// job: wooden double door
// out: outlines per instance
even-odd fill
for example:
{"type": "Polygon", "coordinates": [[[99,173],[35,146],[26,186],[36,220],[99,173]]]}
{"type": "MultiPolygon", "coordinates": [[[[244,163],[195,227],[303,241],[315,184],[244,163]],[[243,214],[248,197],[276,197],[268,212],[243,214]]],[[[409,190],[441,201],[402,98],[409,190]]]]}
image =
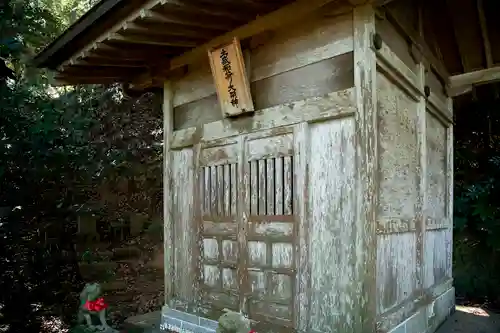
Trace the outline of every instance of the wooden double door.
{"type": "Polygon", "coordinates": [[[290,328],[294,326],[294,315],[296,311],[297,280],[296,276],[298,261],[297,251],[300,223],[297,193],[304,193],[300,161],[297,157],[300,149],[301,125],[297,124],[240,135],[204,140],[190,147],[172,151],[172,175],[174,238],[174,298],[181,304],[195,304],[195,308],[209,317],[215,317],[225,308],[244,312],[257,321],[290,328]]]}
{"type": "Polygon", "coordinates": [[[194,204],[195,220],[199,227],[199,256],[200,300],[213,308],[229,308],[247,313],[251,318],[260,322],[270,322],[287,327],[293,326],[297,258],[296,253],[298,220],[296,195],[299,191],[297,172],[300,168],[296,154],[299,144],[297,140],[300,125],[296,125],[204,142],[199,145],[199,157],[195,169],[198,198],[194,204]]]}

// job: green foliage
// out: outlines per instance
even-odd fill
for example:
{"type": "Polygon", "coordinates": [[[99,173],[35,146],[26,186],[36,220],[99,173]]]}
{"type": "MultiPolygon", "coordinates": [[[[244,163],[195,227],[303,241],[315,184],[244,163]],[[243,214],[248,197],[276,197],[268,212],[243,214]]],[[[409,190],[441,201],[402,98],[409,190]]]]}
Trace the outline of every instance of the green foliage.
{"type": "Polygon", "coordinates": [[[456,112],[455,137],[455,150],[454,229],[454,276],[457,293],[470,298],[487,299],[491,301],[500,301],[500,263],[497,259],[500,248],[499,236],[500,232],[500,173],[500,115],[498,111],[500,107],[500,100],[484,98],[460,105],[456,112]]]}
{"type": "Polygon", "coordinates": [[[8,332],[40,332],[40,319],[44,314],[65,315],[68,322],[75,311],[73,305],[83,282],[79,274],[77,259],[73,241],[77,214],[87,209],[99,209],[108,220],[123,218],[127,211],[147,210],[156,204],[150,198],[158,198],[159,178],[159,144],[161,119],[158,107],[154,107],[156,97],[150,94],[136,101],[123,100],[119,86],[96,86],[57,88],[50,86],[50,73],[30,67],[29,61],[33,55],[50,42],[70,23],[74,21],[96,1],[56,0],[11,1],[0,2],[0,236],[3,240],[3,250],[0,254],[0,288],[5,291],[0,296],[1,315],[0,326],[8,325],[8,332]],[[103,187],[120,197],[117,203],[112,204],[102,200],[100,194],[103,187]],[[52,228],[55,239],[48,246],[44,231],[52,228]],[[119,189],[122,183],[127,183],[126,189],[119,189]]]}

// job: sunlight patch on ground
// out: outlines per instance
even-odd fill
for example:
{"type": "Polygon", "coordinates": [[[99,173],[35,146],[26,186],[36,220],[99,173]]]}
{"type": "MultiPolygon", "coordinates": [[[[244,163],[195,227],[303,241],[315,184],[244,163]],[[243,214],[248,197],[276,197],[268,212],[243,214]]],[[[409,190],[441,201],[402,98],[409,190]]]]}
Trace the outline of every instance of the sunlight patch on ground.
{"type": "Polygon", "coordinates": [[[459,306],[457,304],[456,309],[456,311],[458,311],[483,317],[488,317],[490,316],[486,311],[482,309],[477,307],[459,306]]]}
{"type": "Polygon", "coordinates": [[[53,317],[43,317],[42,320],[42,327],[45,332],[54,333],[66,333],[68,332],[68,328],[64,325],[63,321],[59,318],[55,317],[51,316],[53,317]]]}

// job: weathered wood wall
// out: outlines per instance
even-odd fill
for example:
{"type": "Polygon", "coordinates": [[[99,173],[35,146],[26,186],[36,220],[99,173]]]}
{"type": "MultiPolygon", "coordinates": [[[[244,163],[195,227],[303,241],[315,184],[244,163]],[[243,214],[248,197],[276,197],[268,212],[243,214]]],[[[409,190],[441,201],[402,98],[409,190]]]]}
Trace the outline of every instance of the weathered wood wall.
{"type": "Polygon", "coordinates": [[[305,19],[304,23],[252,38],[246,49],[252,92],[257,112],[253,116],[230,120],[222,118],[208,64],[192,66],[187,74],[172,84],[168,121],[173,130],[167,146],[170,158],[165,167],[173,201],[166,204],[167,210],[165,267],[173,267],[166,275],[166,303],[172,307],[212,318],[219,317],[223,308],[243,310],[260,323],[257,329],[264,332],[372,332],[376,324],[379,332],[387,332],[402,324],[408,332],[419,332],[440,322],[450,307],[451,267],[452,167],[452,109],[438,76],[408,48],[407,39],[384,20],[376,20],[374,10],[367,5],[340,14],[323,11],[305,19]],[[377,51],[371,41],[376,30],[384,41],[377,51]]]}
{"type": "MultiPolygon", "coordinates": [[[[354,67],[355,51],[353,39],[354,28],[352,11],[334,12],[324,10],[304,19],[302,24],[284,27],[278,31],[253,38],[246,49],[252,92],[257,112],[251,117],[233,120],[222,119],[213,81],[207,64],[192,66],[186,75],[173,83],[173,135],[170,143],[171,151],[173,246],[165,247],[172,252],[171,261],[174,265],[170,304],[176,308],[216,319],[224,308],[247,311],[251,318],[260,322],[261,331],[293,331],[325,332],[333,329],[357,333],[362,325],[359,287],[364,276],[363,259],[362,224],[365,219],[356,217],[357,191],[355,185],[358,175],[356,170],[357,102],[364,96],[356,94],[354,67]]],[[[369,44],[368,35],[363,35],[365,49],[369,44]]]]}
{"type": "Polygon", "coordinates": [[[382,18],[376,21],[376,28],[384,43],[377,53],[377,90],[379,133],[379,206],[377,224],[377,325],[380,332],[387,332],[396,327],[404,327],[407,333],[431,331],[447,316],[454,301],[451,266],[452,239],[453,136],[451,99],[446,96],[442,81],[428,63],[432,61],[412,51],[410,39],[394,27],[389,21],[382,18]]]}

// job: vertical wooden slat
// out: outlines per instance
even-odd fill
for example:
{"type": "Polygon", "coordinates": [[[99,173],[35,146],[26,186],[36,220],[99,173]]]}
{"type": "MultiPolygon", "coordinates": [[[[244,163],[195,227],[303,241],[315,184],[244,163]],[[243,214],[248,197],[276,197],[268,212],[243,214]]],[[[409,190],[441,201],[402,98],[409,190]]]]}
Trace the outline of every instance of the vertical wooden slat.
{"type": "Polygon", "coordinates": [[[230,167],[230,172],[231,192],[231,203],[230,207],[231,215],[236,218],[237,214],[237,200],[238,196],[237,187],[238,182],[237,173],[237,165],[235,164],[231,164],[230,167]]]}
{"type": "Polygon", "coordinates": [[[309,261],[309,235],[308,200],[309,196],[308,189],[308,158],[310,155],[308,139],[308,123],[303,123],[297,126],[294,135],[294,148],[296,159],[294,160],[295,164],[295,193],[294,197],[296,210],[297,226],[294,231],[295,237],[294,248],[295,254],[294,263],[297,273],[296,281],[294,289],[294,313],[293,317],[298,331],[307,332],[310,330],[310,308],[309,304],[311,287],[311,281],[309,261]]]}
{"type": "Polygon", "coordinates": [[[377,181],[378,159],[377,141],[376,84],[376,56],[372,48],[372,38],[375,33],[375,15],[373,6],[371,3],[353,8],[354,46],[354,76],[356,96],[357,111],[355,115],[356,131],[356,223],[354,227],[359,233],[358,241],[356,245],[356,256],[357,262],[354,264],[357,270],[354,278],[359,279],[362,287],[359,297],[359,316],[353,326],[356,332],[365,333],[373,333],[376,328],[376,219],[378,200],[378,185],[377,181]]]}
{"type": "Polygon", "coordinates": [[[217,214],[217,173],[216,166],[210,166],[210,196],[210,214],[213,219],[217,214]]]}
{"type": "MultiPolygon", "coordinates": [[[[247,298],[249,294],[249,287],[247,270],[248,264],[248,256],[247,233],[249,212],[250,204],[249,206],[250,197],[249,190],[243,192],[238,201],[238,216],[237,220],[238,224],[238,240],[239,260],[237,268],[238,279],[239,281],[239,310],[244,313],[248,314],[248,309],[247,298]]],[[[249,189],[249,164],[246,159],[245,149],[246,145],[246,137],[242,136],[241,135],[239,145],[238,177],[238,189],[249,189]]]]}
{"type": "Polygon", "coordinates": [[[223,216],[224,214],[224,201],[223,203],[224,197],[224,173],[223,166],[219,164],[216,168],[217,172],[217,215],[219,216],[223,216]]]}
{"type": "Polygon", "coordinates": [[[257,161],[254,160],[250,162],[250,174],[251,172],[250,180],[251,206],[250,214],[254,215],[258,215],[258,195],[259,197],[258,188],[258,165],[257,161]]]}
{"type": "Polygon", "coordinates": [[[258,185],[258,215],[265,215],[266,213],[266,161],[264,160],[259,160],[258,163],[258,180],[259,178],[258,185]]]}
{"type": "Polygon", "coordinates": [[[231,186],[230,181],[230,166],[231,165],[227,164],[223,166],[223,173],[224,189],[223,187],[224,198],[223,203],[224,201],[224,216],[229,216],[231,215],[230,210],[230,197],[231,193],[230,188],[231,186]]]}
{"type": "Polygon", "coordinates": [[[274,177],[275,173],[274,166],[274,158],[270,158],[266,160],[266,164],[267,172],[266,171],[267,179],[267,183],[266,187],[267,191],[267,207],[266,214],[269,215],[275,215],[275,181],[274,177]]]}
{"type": "Polygon", "coordinates": [[[173,280],[174,276],[173,265],[173,256],[174,240],[172,214],[171,172],[171,164],[170,147],[173,129],[173,93],[172,86],[170,81],[165,81],[163,88],[163,138],[164,142],[163,151],[163,194],[164,236],[164,293],[164,305],[171,306],[173,291],[173,280]]]}
{"type": "MultiPolygon", "coordinates": [[[[448,231],[451,244],[453,244],[453,204],[454,196],[453,192],[454,184],[454,158],[453,151],[454,147],[453,140],[453,124],[450,124],[447,129],[447,161],[446,166],[447,196],[446,215],[447,213],[446,219],[449,227],[448,231]]],[[[450,263],[449,272],[449,276],[452,277],[453,276],[452,265],[452,258],[449,258],[448,262],[450,263]]],[[[450,108],[452,111],[452,104],[450,100],[450,108]]]]}
{"type": "Polygon", "coordinates": [[[275,159],[275,190],[276,188],[275,197],[275,207],[276,215],[283,215],[283,157],[279,157],[275,159]]]}
{"type": "Polygon", "coordinates": [[[284,202],[284,206],[283,211],[284,215],[292,215],[292,192],[293,188],[292,181],[293,181],[292,159],[289,155],[283,158],[283,165],[284,175],[283,184],[284,202]]]}
{"type": "Polygon", "coordinates": [[[210,197],[211,199],[211,193],[210,178],[211,176],[209,167],[205,166],[204,168],[203,166],[204,176],[204,198],[203,196],[204,204],[204,217],[207,216],[211,216],[211,202],[210,197]]]}
{"type": "MultiPolygon", "coordinates": [[[[419,162],[419,170],[418,197],[415,211],[416,215],[416,283],[417,281],[416,292],[417,296],[423,295],[425,271],[424,262],[425,240],[426,210],[427,196],[426,198],[427,186],[426,182],[427,178],[427,149],[426,145],[427,141],[426,126],[426,101],[424,96],[419,97],[417,121],[418,121],[417,134],[417,138],[419,162]]],[[[419,80],[419,87],[423,92],[425,84],[425,66],[421,63],[417,65],[417,72],[419,80]]]]}
{"type": "Polygon", "coordinates": [[[451,227],[453,224],[453,198],[454,176],[454,164],[453,155],[453,124],[449,124],[447,128],[446,139],[446,181],[447,189],[446,216],[447,222],[451,227]]]}
{"type": "MultiPolygon", "coordinates": [[[[195,208],[200,210],[200,215],[199,213],[200,220],[202,219],[206,212],[205,199],[206,192],[205,187],[205,171],[203,167],[200,167],[199,162],[199,155],[197,160],[196,161],[195,169],[197,173],[198,171],[198,183],[199,187],[198,192],[198,198],[199,208],[195,208]]],[[[197,151],[195,153],[199,154],[201,149],[200,147],[197,147],[197,151]]]]}
{"type": "Polygon", "coordinates": [[[202,235],[203,221],[203,200],[202,196],[204,192],[204,170],[200,166],[200,162],[201,144],[194,145],[193,157],[194,177],[193,207],[194,235],[195,239],[192,259],[193,265],[193,269],[192,271],[194,276],[193,295],[194,302],[197,307],[201,306],[202,299],[201,286],[203,276],[201,274],[203,267],[202,257],[203,249],[203,239],[202,235]]]}

